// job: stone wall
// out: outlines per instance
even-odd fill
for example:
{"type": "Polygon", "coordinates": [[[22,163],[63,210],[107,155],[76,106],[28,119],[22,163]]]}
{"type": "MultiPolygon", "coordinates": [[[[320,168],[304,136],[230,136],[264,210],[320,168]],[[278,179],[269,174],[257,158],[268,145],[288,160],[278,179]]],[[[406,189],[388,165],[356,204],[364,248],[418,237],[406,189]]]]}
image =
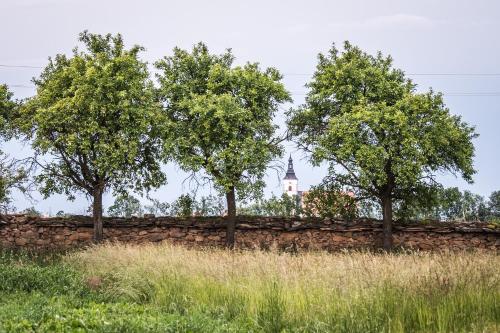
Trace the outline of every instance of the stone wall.
{"type": "MultiPolygon", "coordinates": [[[[351,222],[326,219],[311,219],[272,217],[251,217],[239,216],[236,234],[236,247],[247,249],[260,249],[275,248],[288,250],[315,249],[332,251],[344,249],[373,249],[381,246],[381,221],[361,219],[351,222]]],[[[190,246],[223,246],[225,239],[225,217],[196,217],[184,218],[151,216],[142,218],[104,218],[104,235],[106,240],[133,243],[156,242],[164,241],[190,246]]],[[[87,245],[91,243],[92,233],[92,221],[90,217],[82,216],[44,218],[21,215],[5,215],[0,217],[0,247],[9,248],[63,249],[87,245]]],[[[448,223],[437,222],[429,224],[395,224],[394,229],[394,242],[396,246],[424,250],[452,249],[450,250],[487,249],[495,251],[500,250],[500,228],[484,223],[448,223]]]]}

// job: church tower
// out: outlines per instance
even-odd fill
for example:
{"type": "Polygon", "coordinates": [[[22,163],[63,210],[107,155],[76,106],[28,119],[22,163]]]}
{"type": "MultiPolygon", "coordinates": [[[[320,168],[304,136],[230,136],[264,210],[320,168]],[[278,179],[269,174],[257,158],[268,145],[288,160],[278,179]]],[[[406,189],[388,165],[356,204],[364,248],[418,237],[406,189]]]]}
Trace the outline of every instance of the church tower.
{"type": "Polygon", "coordinates": [[[299,194],[298,189],[298,180],[295,174],[293,166],[293,161],[290,154],[290,156],[288,162],[288,168],[285,176],[283,180],[283,187],[284,193],[285,193],[291,196],[299,194]]]}

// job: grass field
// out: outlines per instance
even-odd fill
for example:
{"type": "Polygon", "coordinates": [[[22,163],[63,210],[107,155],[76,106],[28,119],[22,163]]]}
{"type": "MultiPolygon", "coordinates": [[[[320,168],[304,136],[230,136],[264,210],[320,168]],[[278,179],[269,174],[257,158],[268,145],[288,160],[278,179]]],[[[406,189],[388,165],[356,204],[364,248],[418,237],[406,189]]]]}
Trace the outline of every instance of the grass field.
{"type": "Polygon", "coordinates": [[[500,332],[500,256],[490,253],[451,253],[439,254],[417,253],[384,254],[362,253],[305,253],[296,255],[271,252],[229,252],[221,250],[193,250],[165,245],[104,245],[65,255],[38,256],[0,252],[0,332],[310,332],[500,332]]]}

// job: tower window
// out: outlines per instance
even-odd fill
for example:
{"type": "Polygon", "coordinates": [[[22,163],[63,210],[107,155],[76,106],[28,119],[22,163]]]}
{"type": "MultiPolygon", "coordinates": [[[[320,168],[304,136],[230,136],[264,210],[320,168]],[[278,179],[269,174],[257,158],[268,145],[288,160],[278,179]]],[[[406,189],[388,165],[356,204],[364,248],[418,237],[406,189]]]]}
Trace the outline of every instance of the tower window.
{"type": "Polygon", "coordinates": [[[292,191],[292,186],[289,186],[288,189],[288,191],[292,191]]]}

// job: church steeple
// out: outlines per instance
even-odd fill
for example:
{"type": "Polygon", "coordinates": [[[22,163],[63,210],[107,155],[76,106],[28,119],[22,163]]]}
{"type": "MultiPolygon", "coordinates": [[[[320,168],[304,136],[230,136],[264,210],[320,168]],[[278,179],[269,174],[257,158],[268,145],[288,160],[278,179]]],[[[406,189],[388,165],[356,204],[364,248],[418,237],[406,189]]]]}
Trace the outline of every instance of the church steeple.
{"type": "Polygon", "coordinates": [[[290,156],[288,162],[288,168],[286,174],[284,178],[286,180],[297,180],[297,178],[294,171],[293,164],[293,160],[290,153],[290,156]]]}

